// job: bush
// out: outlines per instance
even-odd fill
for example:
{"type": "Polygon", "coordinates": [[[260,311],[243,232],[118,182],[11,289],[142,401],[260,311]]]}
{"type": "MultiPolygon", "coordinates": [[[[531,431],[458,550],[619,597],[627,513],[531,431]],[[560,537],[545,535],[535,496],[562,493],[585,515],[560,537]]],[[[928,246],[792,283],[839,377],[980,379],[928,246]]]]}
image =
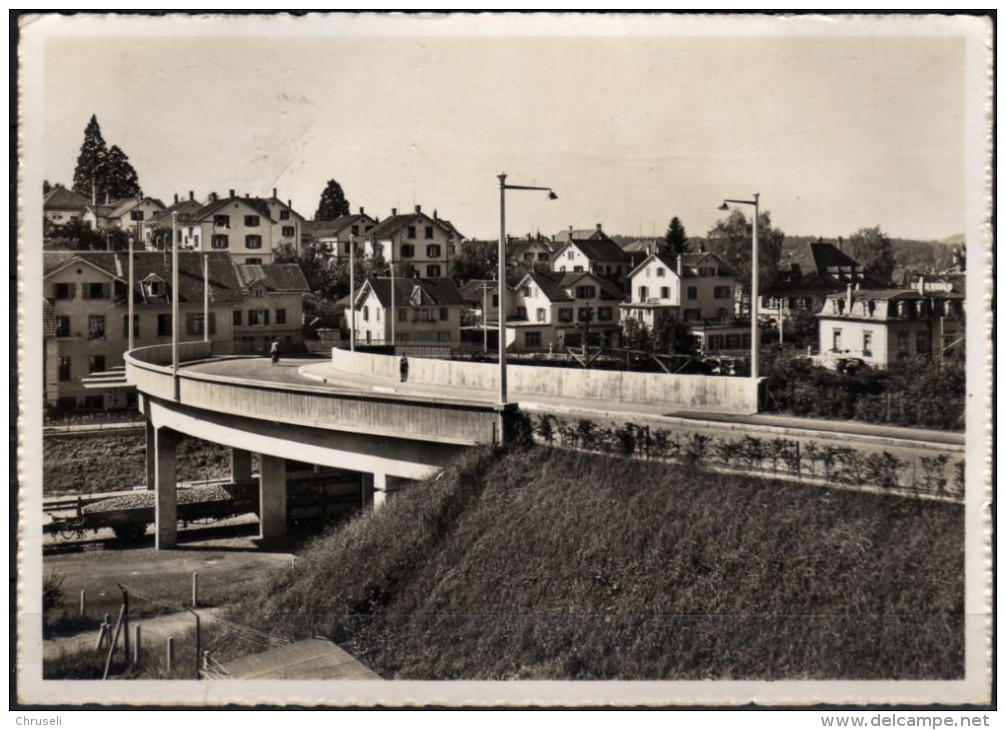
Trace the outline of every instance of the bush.
{"type": "Polygon", "coordinates": [[[62,606],[65,602],[65,593],[62,587],[64,580],[64,575],[57,572],[45,572],[43,575],[42,590],[42,604],[43,614],[49,614],[62,606]]]}

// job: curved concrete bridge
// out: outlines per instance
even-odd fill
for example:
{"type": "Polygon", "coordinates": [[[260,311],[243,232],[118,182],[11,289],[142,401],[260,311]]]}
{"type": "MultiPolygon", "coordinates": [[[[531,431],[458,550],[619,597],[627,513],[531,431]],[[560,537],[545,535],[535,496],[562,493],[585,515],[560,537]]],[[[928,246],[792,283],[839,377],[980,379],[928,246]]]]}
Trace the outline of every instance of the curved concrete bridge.
{"type": "Polygon", "coordinates": [[[306,378],[287,362],[273,367],[266,358],[242,359],[240,369],[234,359],[223,359],[227,350],[208,342],[179,344],[180,368],[174,373],[170,344],[137,349],[126,354],[126,377],[139,391],[147,432],[147,484],[156,490],[156,547],[172,548],[177,542],[176,475],[176,448],[180,435],[188,435],[231,447],[233,479],[250,479],[252,452],[260,454],[260,535],[266,539],[286,533],[286,459],[361,472],[361,502],[378,504],[404,480],[423,479],[437,472],[467,446],[495,441],[502,419],[501,407],[492,402],[394,392],[390,388],[366,391],[330,385],[306,378]]]}

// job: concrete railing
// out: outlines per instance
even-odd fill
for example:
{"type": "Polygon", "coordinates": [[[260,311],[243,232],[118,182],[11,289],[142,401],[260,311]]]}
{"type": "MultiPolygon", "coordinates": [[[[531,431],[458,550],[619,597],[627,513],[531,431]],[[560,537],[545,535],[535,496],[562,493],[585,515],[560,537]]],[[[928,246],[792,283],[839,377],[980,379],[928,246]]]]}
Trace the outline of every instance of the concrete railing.
{"type": "MultiPolygon", "coordinates": [[[[312,428],[431,441],[448,444],[469,444],[493,441],[499,415],[493,404],[455,400],[447,401],[396,394],[336,391],[325,386],[243,378],[235,375],[213,374],[180,368],[176,385],[171,366],[171,345],[158,345],[133,350],[125,356],[127,380],[145,397],[233,417],[258,419],[312,428]]],[[[203,360],[219,356],[218,350],[228,350],[226,342],[219,346],[201,341],[179,344],[179,362],[203,360]]]]}
{"type": "MultiPolygon", "coordinates": [[[[716,377],[700,375],[681,375],[510,365],[507,369],[509,395],[515,400],[537,397],[557,397],[581,400],[616,401],[628,404],[653,404],[698,411],[746,414],[758,412],[758,383],[749,378],[716,377]]],[[[409,360],[409,382],[414,383],[486,390],[498,390],[498,365],[492,364],[415,358],[409,360]]],[[[391,356],[356,352],[335,348],[332,352],[332,366],[341,371],[394,380],[398,379],[399,359],[391,356]]]]}

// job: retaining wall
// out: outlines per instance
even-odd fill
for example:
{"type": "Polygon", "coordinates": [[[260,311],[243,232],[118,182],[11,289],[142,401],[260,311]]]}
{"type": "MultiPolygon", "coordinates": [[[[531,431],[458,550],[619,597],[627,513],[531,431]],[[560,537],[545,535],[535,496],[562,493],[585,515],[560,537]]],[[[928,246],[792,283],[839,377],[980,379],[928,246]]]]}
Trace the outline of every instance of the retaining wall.
{"type": "MultiPolygon", "coordinates": [[[[665,405],[669,408],[726,413],[750,414],[758,412],[758,384],[749,378],[716,377],[700,375],[674,375],[663,373],[643,373],[515,365],[507,365],[508,394],[515,399],[539,397],[561,397],[573,399],[618,401],[628,403],[665,405]]],[[[487,390],[498,390],[498,368],[497,364],[410,358],[408,381],[415,383],[487,390]]],[[[399,378],[399,358],[333,348],[332,363],[335,368],[343,371],[394,380],[399,378]]]]}

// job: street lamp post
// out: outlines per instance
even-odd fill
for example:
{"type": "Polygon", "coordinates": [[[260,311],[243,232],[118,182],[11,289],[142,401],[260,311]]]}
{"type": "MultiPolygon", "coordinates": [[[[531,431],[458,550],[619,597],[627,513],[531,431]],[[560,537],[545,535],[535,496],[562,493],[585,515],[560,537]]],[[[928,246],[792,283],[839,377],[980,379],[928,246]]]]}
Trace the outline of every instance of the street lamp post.
{"type": "Polygon", "coordinates": [[[180,397],[178,376],[179,362],[179,322],[180,312],[178,291],[179,281],[178,263],[179,259],[177,227],[177,212],[172,212],[172,289],[171,293],[172,315],[172,369],[174,385],[174,395],[176,402],[180,397]]]}
{"type": "MultiPolygon", "coordinates": [[[[349,265],[350,287],[350,348],[351,352],[355,352],[355,324],[356,320],[355,313],[355,263],[354,258],[355,240],[351,233],[349,239],[349,265]]],[[[338,240],[335,245],[338,246],[338,240]]]]}
{"type": "Polygon", "coordinates": [[[751,370],[750,375],[752,379],[758,378],[758,320],[757,315],[759,284],[759,254],[758,243],[759,193],[753,193],[753,200],[743,200],[725,199],[719,209],[724,210],[729,210],[729,203],[754,206],[754,216],[752,228],[752,286],[750,306],[751,326],[751,370]]]}
{"type": "Polygon", "coordinates": [[[559,198],[550,187],[511,185],[506,183],[507,174],[503,173],[498,175],[500,194],[500,232],[498,248],[498,321],[499,385],[499,395],[501,414],[500,442],[504,442],[503,433],[503,411],[507,401],[506,352],[506,333],[505,329],[506,307],[506,263],[505,198],[506,190],[524,190],[547,191],[549,201],[559,198]]]}

